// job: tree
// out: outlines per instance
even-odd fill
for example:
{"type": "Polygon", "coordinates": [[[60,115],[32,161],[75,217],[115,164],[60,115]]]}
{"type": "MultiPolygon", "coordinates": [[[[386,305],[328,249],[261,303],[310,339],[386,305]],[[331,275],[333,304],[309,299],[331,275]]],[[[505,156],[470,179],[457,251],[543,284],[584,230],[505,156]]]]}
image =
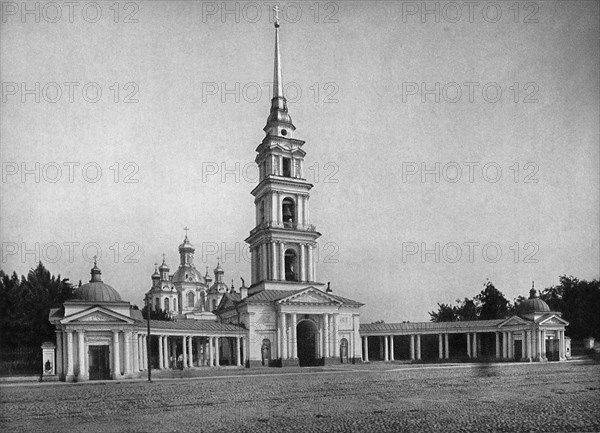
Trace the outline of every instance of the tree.
{"type": "Polygon", "coordinates": [[[500,291],[493,285],[491,281],[487,281],[484,288],[476,298],[476,299],[480,305],[479,310],[478,319],[481,320],[500,319],[508,316],[510,303],[500,291]]]}
{"type": "Polygon", "coordinates": [[[449,322],[458,320],[458,316],[456,311],[456,307],[454,307],[448,304],[442,304],[438,303],[438,311],[429,312],[431,322],[449,322]]]}
{"type": "Polygon", "coordinates": [[[15,272],[10,277],[0,269],[0,343],[1,347],[38,346],[44,341],[54,339],[54,330],[48,319],[50,308],[60,307],[63,302],[72,297],[73,288],[67,279],[52,275],[40,262],[36,268],[30,270],[26,279],[23,275],[20,280],[15,272]]]}
{"type": "Polygon", "coordinates": [[[560,284],[543,290],[540,297],[547,303],[552,311],[558,311],[562,312],[562,318],[569,322],[567,329],[567,334],[571,337],[577,339],[585,338],[591,336],[596,338],[600,338],[600,284],[598,280],[587,281],[578,279],[572,276],[564,275],[560,277],[560,284]]]}

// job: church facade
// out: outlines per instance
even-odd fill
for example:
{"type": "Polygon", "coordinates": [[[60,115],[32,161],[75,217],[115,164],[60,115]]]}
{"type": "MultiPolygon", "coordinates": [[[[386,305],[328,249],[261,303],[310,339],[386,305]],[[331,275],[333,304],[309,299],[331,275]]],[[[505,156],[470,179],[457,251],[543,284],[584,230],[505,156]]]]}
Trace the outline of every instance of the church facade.
{"type": "Polygon", "coordinates": [[[252,192],[255,208],[254,227],[246,238],[251,254],[250,285],[237,288],[224,284],[224,271],[219,262],[214,270],[214,279],[198,270],[194,263],[195,248],[186,234],[178,248],[180,264],[173,274],[164,257],[151,276],[151,285],[145,296],[146,308],[168,312],[172,320],[144,320],[141,311],[122,299],[116,290],[104,282],[97,264],[92,268],[90,282],[75,289],[74,299],[66,301],[62,307],[50,311],[49,319],[56,329],[55,354],[48,345],[44,346],[45,373],[67,381],[136,378],[149,369],[163,370],[226,366],[239,367],[309,366],[407,359],[411,361],[452,359],[456,358],[537,361],[566,359],[569,355],[564,330],[568,323],[538,298],[534,289],[519,315],[495,321],[432,323],[360,324],[360,313],[363,303],[340,296],[318,280],[315,251],[320,234],[310,220],[310,192],[313,187],[304,177],[304,142],[298,138],[282,90],[279,38],[279,24],[276,20],[273,89],[270,112],[264,130],[265,136],[257,148],[256,163],[259,168],[259,180],[252,192]]]}

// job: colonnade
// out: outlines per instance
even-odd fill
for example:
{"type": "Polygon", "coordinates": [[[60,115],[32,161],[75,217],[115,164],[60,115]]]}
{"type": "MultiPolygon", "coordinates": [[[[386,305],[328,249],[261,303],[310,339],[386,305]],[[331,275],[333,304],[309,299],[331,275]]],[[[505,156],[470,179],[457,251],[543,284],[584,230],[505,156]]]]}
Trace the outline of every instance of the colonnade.
{"type": "Polygon", "coordinates": [[[188,335],[180,336],[158,335],[158,368],[163,369],[176,368],[178,360],[176,353],[176,340],[180,338],[182,350],[181,355],[182,368],[190,368],[196,366],[200,366],[219,367],[221,358],[220,349],[222,338],[229,338],[234,341],[235,349],[235,365],[242,366],[242,353],[247,354],[246,339],[240,336],[230,337],[208,336],[209,337],[188,335]],[[196,357],[193,349],[194,341],[196,337],[196,357]]]}
{"type": "MultiPolygon", "coordinates": [[[[545,329],[524,329],[516,330],[457,333],[465,336],[465,349],[456,348],[457,354],[465,354],[469,358],[476,359],[481,357],[482,351],[481,334],[495,334],[495,344],[492,350],[496,359],[513,360],[519,352],[515,353],[515,342],[520,346],[520,355],[519,360],[547,360],[546,343],[548,336],[545,329]]],[[[450,359],[449,331],[444,333],[400,334],[395,336],[408,336],[410,347],[409,356],[410,360],[421,360],[421,335],[437,335],[438,350],[437,359],[450,359]]],[[[371,336],[371,338],[379,338],[379,359],[386,361],[395,361],[394,344],[394,335],[371,336]]],[[[558,341],[558,355],[560,360],[565,360],[565,330],[556,330],[554,336],[558,341]]],[[[363,354],[362,358],[364,362],[369,362],[369,336],[362,336],[363,354]]]]}

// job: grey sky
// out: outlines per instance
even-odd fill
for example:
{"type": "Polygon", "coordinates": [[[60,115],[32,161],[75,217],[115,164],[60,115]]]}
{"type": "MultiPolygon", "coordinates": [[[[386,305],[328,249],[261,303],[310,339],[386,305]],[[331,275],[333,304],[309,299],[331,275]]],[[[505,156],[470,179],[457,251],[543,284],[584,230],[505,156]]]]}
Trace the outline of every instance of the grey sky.
{"type": "MultiPolygon", "coordinates": [[[[331,284],[335,293],[364,302],[363,321],[425,320],[438,303],[476,295],[488,278],[511,299],[528,293],[532,279],[539,289],[557,283],[559,274],[598,279],[599,37],[598,2],[478,2],[471,12],[464,3],[428,2],[427,7],[440,13],[421,15],[422,2],[311,2],[294,4],[282,2],[281,55],[289,105],[298,138],[306,140],[306,177],[315,184],[310,201],[311,221],[321,233],[317,278],[331,284]],[[434,251],[437,242],[440,254],[421,255],[422,246],[434,251]],[[422,179],[422,163],[432,172],[422,179]]],[[[89,280],[90,263],[82,255],[84,245],[97,242],[102,251],[101,267],[104,280],[137,305],[150,284],[153,265],[165,252],[172,271],[178,266],[177,248],[188,225],[198,268],[215,267],[217,255],[223,257],[226,281],[249,279],[249,262],[243,241],[255,224],[251,190],[256,183],[252,163],[269,110],[269,84],[272,79],[274,31],[265,3],[228,2],[225,15],[220,2],[121,2],[117,19],[111,2],[98,4],[103,15],[95,23],[95,10],[76,7],[70,23],[67,6],[60,2],[61,18],[47,2],[38,2],[39,24],[34,14],[22,16],[21,3],[4,2],[0,33],[2,97],[2,270],[24,273],[36,263],[36,254],[21,254],[38,243],[41,258],[55,258],[57,244],[62,258],[46,266],[75,282],[89,280]],[[33,169],[39,163],[39,183],[31,173],[22,182],[22,163],[33,169]],[[103,170],[97,182],[86,181],[81,171],[86,162],[88,179],[96,177],[95,166],[103,170]],[[56,165],[63,167],[60,179],[53,183],[56,165]],[[76,163],[71,183],[66,163],[76,163]],[[78,242],[70,259],[68,242],[78,242]],[[35,92],[23,96],[21,83],[35,92]],[[103,93],[97,102],[92,102],[99,87],[103,93]]]]}

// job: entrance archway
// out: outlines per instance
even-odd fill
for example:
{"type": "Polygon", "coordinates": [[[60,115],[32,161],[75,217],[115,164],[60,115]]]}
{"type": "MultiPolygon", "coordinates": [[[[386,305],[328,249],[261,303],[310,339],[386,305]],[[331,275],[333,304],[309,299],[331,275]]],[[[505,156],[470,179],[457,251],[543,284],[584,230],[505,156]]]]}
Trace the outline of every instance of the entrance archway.
{"type": "Polygon", "coordinates": [[[108,345],[90,345],[88,349],[89,363],[89,368],[88,372],[89,376],[89,380],[103,380],[110,379],[109,347],[108,345]]]}
{"type": "Polygon", "coordinates": [[[301,320],[297,325],[297,351],[300,366],[311,366],[317,364],[317,348],[318,330],[316,324],[311,320],[301,320]]]}

